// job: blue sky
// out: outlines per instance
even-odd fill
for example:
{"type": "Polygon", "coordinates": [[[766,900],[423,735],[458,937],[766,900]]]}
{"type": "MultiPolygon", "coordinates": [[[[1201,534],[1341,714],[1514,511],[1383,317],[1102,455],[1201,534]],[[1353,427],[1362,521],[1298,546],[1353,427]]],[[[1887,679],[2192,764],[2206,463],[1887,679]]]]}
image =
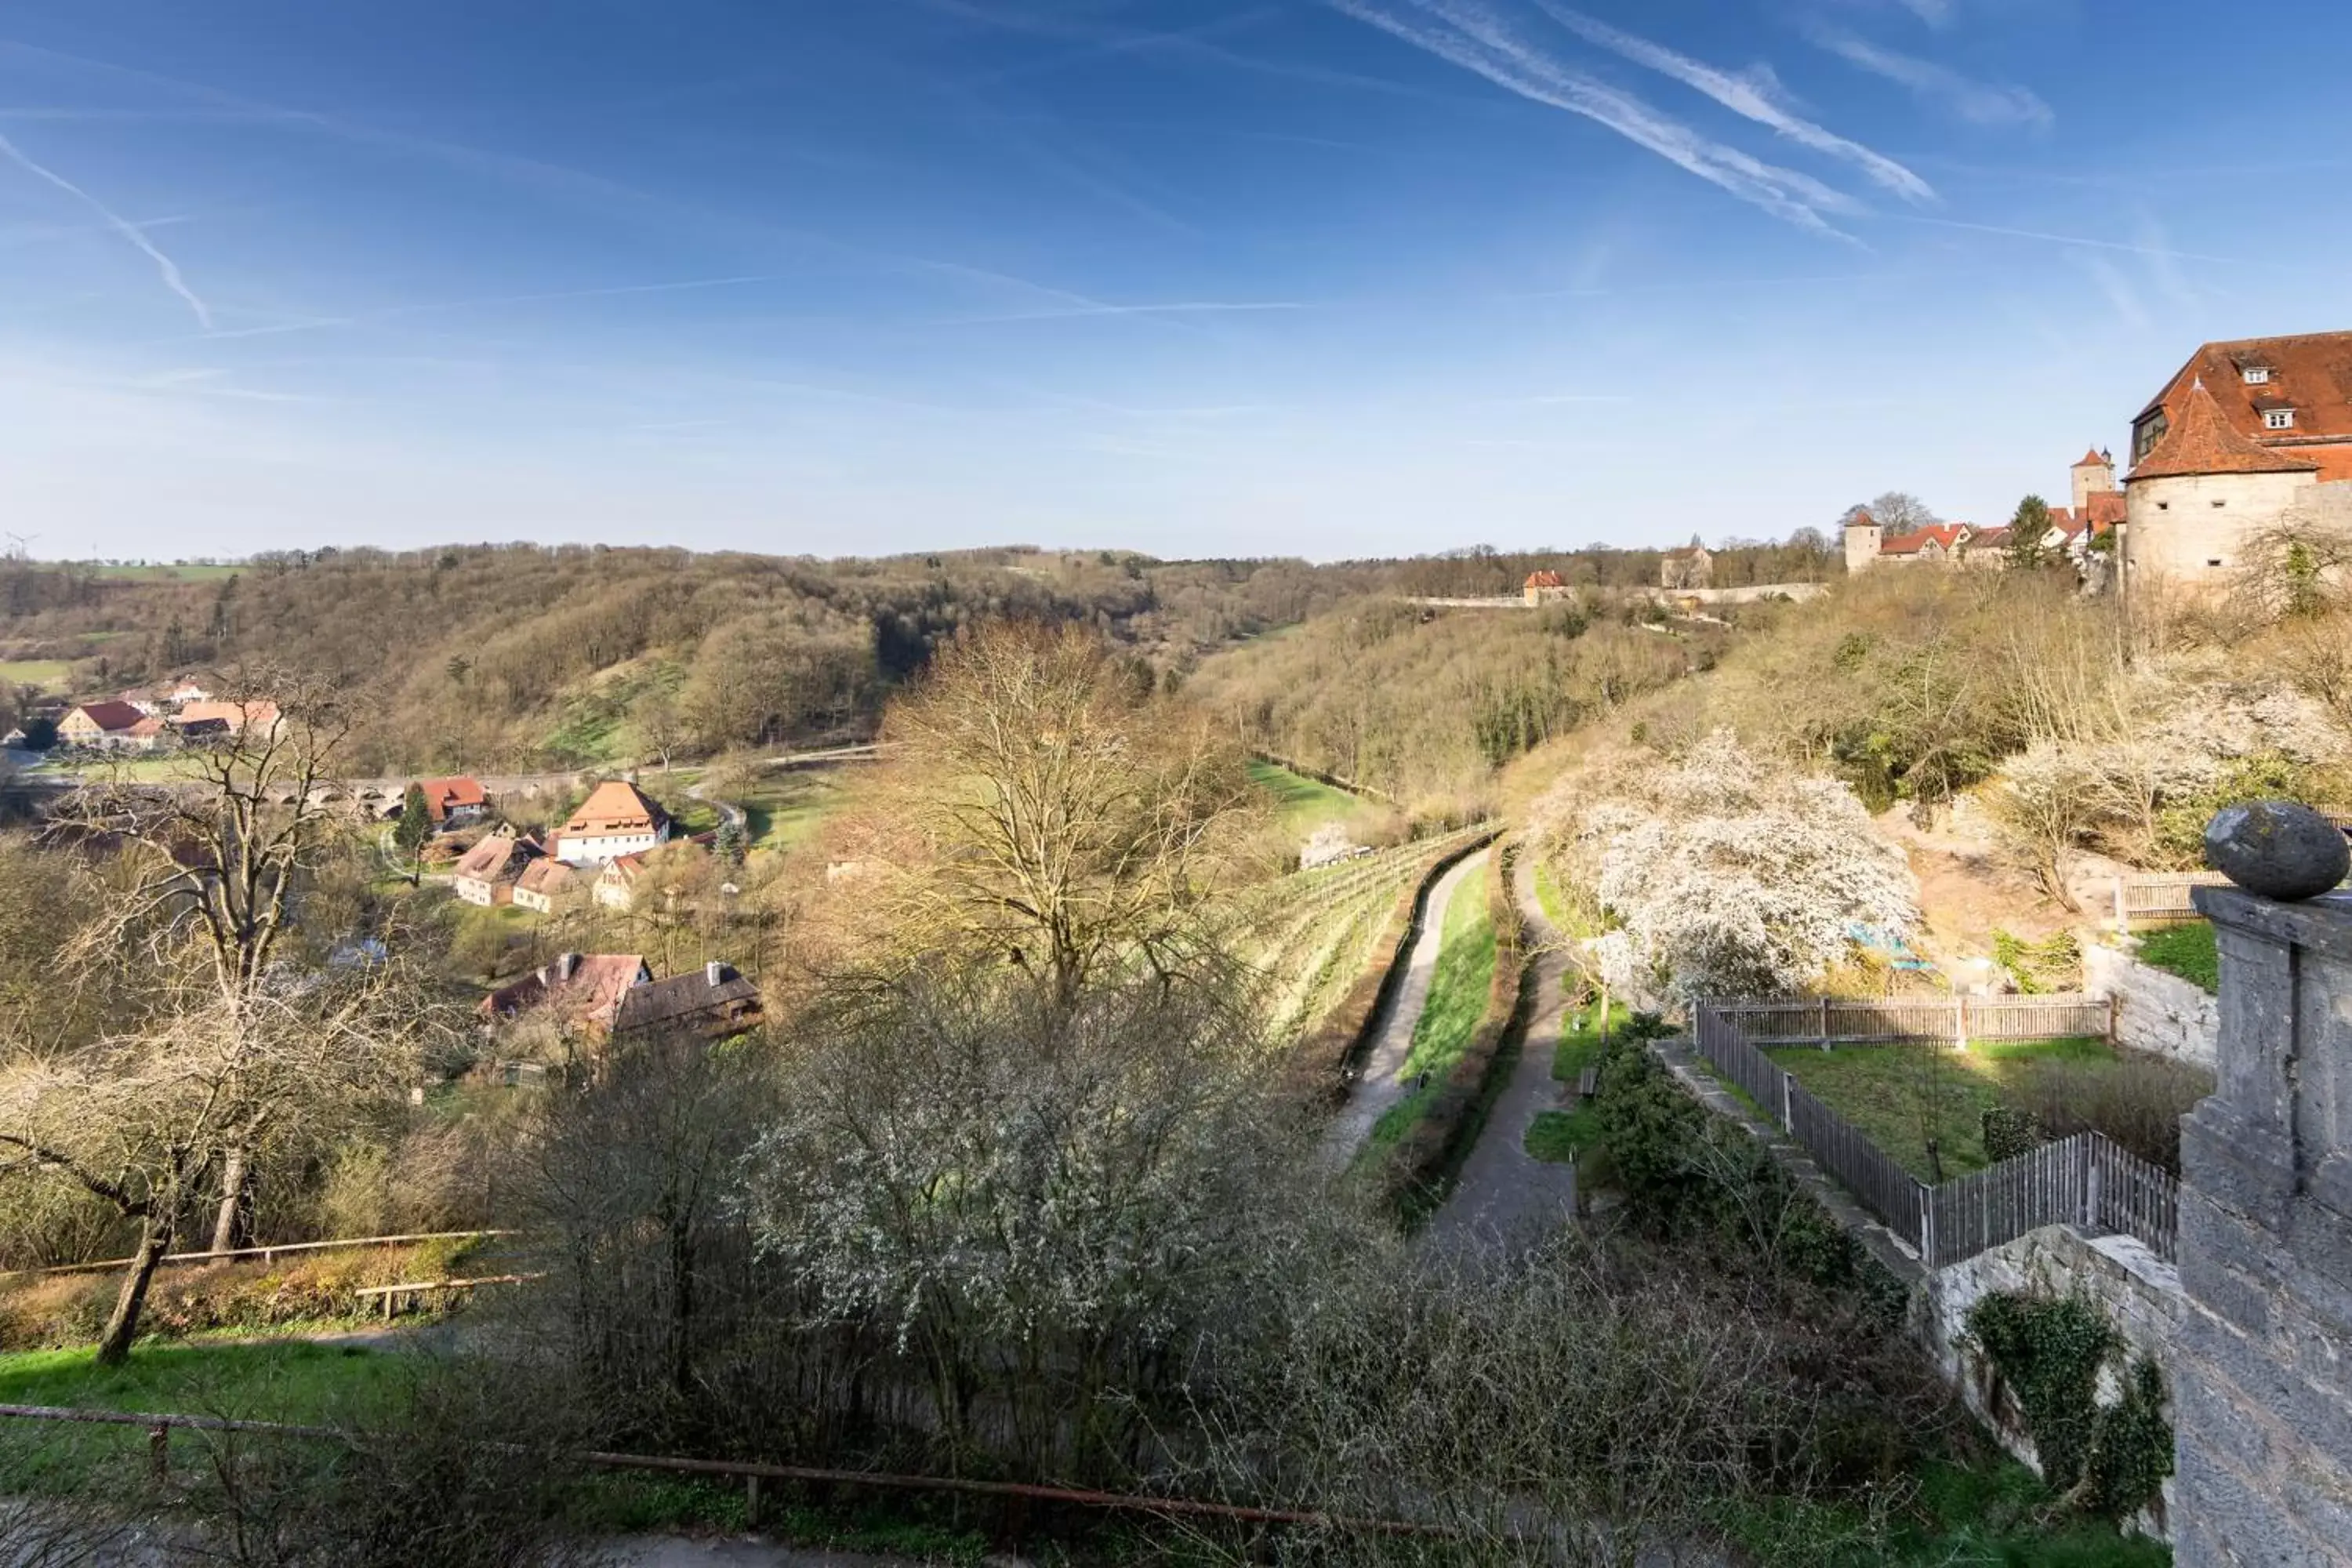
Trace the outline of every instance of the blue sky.
{"type": "Polygon", "coordinates": [[[0,513],[37,555],[169,558],[323,543],[588,540],[835,554],[1016,542],[1326,558],[1461,547],[1778,536],[1896,486],[1963,520],[2002,517],[2028,489],[2058,498],[2086,441],[2123,447],[2127,418],[2202,339],[2348,327],[2342,257],[2351,229],[2336,79],[2352,44],[2352,6],[2303,0],[2246,17],[2189,0],[412,0],[395,6],[301,0],[16,0],[0,18],[0,513]]]}

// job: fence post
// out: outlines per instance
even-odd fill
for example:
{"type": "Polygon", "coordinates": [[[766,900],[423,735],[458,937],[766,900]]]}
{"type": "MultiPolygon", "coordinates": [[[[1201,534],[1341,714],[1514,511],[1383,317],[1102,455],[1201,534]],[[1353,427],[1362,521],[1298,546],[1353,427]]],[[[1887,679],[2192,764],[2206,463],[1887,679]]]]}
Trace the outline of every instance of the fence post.
{"type": "Polygon", "coordinates": [[[761,1518],[761,1478],[755,1473],[746,1477],[745,1493],[747,1527],[755,1531],[760,1528],[761,1518]]]}
{"type": "Polygon", "coordinates": [[[1830,1017],[1830,998],[1825,994],[1819,998],[1819,1029],[1820,1042],[1823,1049],[1827,1049],[1831,1042],[1830,1017]]]}
{"type": "Polygon", "coordinates": [[[1967,997],[1964,993],[1957,996],[1956,1028],[1956,1050],[1965,1053],[1969,1048],[1967,997]]]}
{"type": "Polygon", "coordinates": [[[1930,1268],[1937,1266],[1934,1224],[1933,1188],[1924,1184],[1918,1184],[1920,1255],[1923,1265],[1930,1268]]]}
{"type": "Polygon", "coordinates": [[[149,1430],[149,1452],[151,1471],[155,1483],[162,1484],[168,1480],[170,1428],[168,1425],[158,1425],[149,1430]]]}
{"type": "Polygon", "coordinates": [[[2116,1046],[2119,1032],[2119,992],[2110,988],[2106,1000],[2106,1018],[2105,1039],[2111,1049],[2116,1046]]]}
{"type": "Polygon", "coordinates": [[[2097,1158],[2096,1133],[2084,1142],[2085,1177],[2084,1181],[2084,1231],[2095,1233],[2102,1229],[2099,1218],[2101,1208],[2101,1172],[2097,1158]]]}
{"type": "Polygon", "coordinates": [[[1780,1123],[1784,1132],[1793,1133],[1793,1123],[1790,1086],[1793,1081],[1793,1075],[1783,1070],[1780,1077],[1780,1123]]]}

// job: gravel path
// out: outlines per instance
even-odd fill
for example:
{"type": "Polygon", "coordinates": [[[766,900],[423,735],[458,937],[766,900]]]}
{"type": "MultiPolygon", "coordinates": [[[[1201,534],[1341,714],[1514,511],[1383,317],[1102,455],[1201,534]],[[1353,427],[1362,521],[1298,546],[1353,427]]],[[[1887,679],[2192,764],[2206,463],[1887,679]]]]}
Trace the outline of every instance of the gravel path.
{"type": "Polygon", "coordinates": [[[1523,854],[1517,858],[1513,890],[1533,950],[1537,1000],[1511,1079],[1498,1098],[1453,1193],[1431,1223],[1427,1239],[1437,1247],[1498,1247],[1531,1241],[1572,1216],[1575,1199],[1573,1167],[1537,1160],[1525,1152],[1525,1136],[1539,1112],[1563,1107],[1562,1087],[1552,1076],[1554,1052],[1568,1005],[1564,984],[1570,966],[1559,935],[1544,916],[1534,889],[1532,858],[1523,854]]]}
{"type": "Polygon", "coordinates": [[[1345,1163],[1361,1147],[1383,1112],[1404,1097],[1408,1088],[1400,1076],[1411,1051],[1414,1029],[1425,1005],[1434,973],[1447,909],[1455,891],[1466,879],[1482,872],[1490,851],[1483,849],[1469,856],[1446,871],[1427,894],[1420,930],[1409,956],[1407,971],[1393,995],[1360,1080],[1327,1133],[1327,1151],[1336,1163],[1345,1163]]]}

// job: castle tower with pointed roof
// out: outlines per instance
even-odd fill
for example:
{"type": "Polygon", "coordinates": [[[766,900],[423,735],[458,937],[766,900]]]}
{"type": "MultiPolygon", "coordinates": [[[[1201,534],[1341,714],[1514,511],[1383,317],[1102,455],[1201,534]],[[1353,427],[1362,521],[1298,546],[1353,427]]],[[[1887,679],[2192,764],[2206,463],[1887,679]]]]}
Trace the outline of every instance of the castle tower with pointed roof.
{"type": "Polygon", "coordinates": [[[2249,543],[2296,507],[2320,480],[2321,463],[2292,447],[2267,446],[2235,428],[2213,395],[2199,378],[2168,403],[2162,432],[2145,449],[2127,479],[2123,563],[2126,587],[2137,594],[2161,578],[2177,585],[2219,589],[2243,565],[2249,543]]]}
{"type": "Polygon", "coordinates": [[[2094,447],[2071,468],[2072,491],[2071,510],[2075,517],[2088,517],[2092,509],[2091,496],[2116,493],[2118,489],[2113,459],[2106,451],[2094,447]]]}

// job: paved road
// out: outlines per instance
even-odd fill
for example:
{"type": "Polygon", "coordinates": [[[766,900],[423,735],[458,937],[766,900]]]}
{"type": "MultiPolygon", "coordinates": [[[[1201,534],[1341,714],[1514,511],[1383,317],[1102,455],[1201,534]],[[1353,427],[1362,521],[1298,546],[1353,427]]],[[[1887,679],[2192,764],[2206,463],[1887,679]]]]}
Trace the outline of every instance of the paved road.
{"type": "Polygon", "coordinates": [[[1411,1052],[1413,1032],[1431,989],[1447,910],[1454,892],[1465,879],[1482,871],[1490,851],[1482,849],[1460,861],[1440,878],[1426,897],[1421,929],[1409,956],[1407,971],[1395,991],[1360,1079],[1327,1133],[1327,1150],[1336,1163],[1344,1163],[1364,1142],[1382,1113],[1404,1097],[1408,1087],[1399,1077],[1411,1052]]]}
{"type": "Polygon", "coordinates": [[[1525,1152],[1525,1136],[1539,1112],[1562,1107],[1561,1086],[1551,1077],[1554,1052],[1568,1005],[1564,983],[1570,968],[1559,934],[1544,917],[1534,887],[1532,857],[1522,853],[1517,864],[1513,892],[1526,925],[1526,940],[1533,949],[1537,1001],[1512,1077],[1496,1101],[1454,1189],[1430,1226],[1429,1243],[1449,1248],[1473,1245],[1494,1247],[1534,1240],[1572,1216],[1575,1199],[1573,1167],[1536,1160],[1525,1152]]]}

